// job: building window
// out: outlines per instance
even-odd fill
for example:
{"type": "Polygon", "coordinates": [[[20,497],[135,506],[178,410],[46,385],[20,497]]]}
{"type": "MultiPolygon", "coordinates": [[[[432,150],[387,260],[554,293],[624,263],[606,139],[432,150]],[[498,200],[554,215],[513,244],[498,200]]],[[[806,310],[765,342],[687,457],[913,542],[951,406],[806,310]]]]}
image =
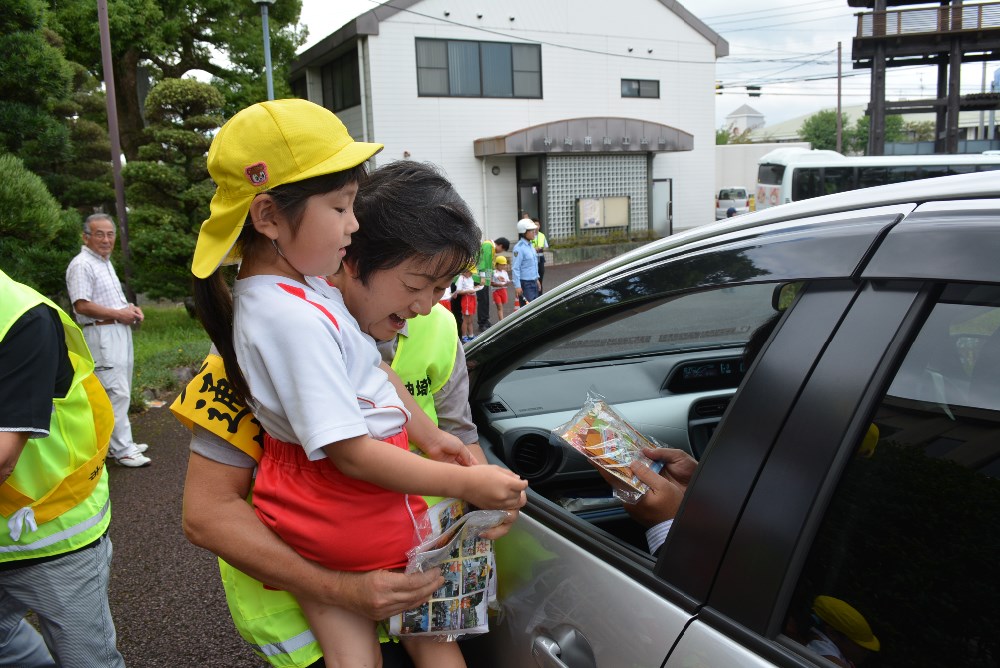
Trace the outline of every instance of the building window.
{"type": "Polygon", "coordinates": [[[350,51],[322,67],[321,71],[323,98],[323,106],[335,112],[348,108],[360,105],[360,86],[357,55],[357,51],[350,51]]]}
{"type": "Polygon", "coordinates": [[[416,52],[418,95],[423,96],[488,97],[499,98],[541,98],[541,57],[539,45],[451,40],[416,39],[416,52]]]}
{"type": "Polygon", "coordinates": [[[621,93],[622,97],[660,98],[659,80],[621,79],[621,93]]]}

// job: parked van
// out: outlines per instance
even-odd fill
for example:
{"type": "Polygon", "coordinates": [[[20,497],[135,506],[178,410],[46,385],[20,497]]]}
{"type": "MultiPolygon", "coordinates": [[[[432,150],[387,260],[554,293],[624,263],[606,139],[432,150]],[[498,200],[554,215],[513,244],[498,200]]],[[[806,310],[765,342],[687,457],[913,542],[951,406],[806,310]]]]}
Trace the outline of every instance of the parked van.
{"type": "Polygon", "coordinates": [[[744,214],[751,211],[751,198],[750,191],[744,187],[725,187],[720,190],[716,199],[716,208],[715,219],[719,220],[727,218],[727,211],[731,207],[736,209],[736,215],[744,214]]]}

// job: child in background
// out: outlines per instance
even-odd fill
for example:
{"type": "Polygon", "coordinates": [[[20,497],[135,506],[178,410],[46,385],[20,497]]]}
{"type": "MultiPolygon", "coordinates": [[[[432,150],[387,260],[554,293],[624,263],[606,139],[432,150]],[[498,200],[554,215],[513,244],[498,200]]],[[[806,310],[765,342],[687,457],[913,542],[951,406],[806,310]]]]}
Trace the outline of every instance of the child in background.
{"type": "Polygon", "coordinates": [[[508,303],[508,288],[510,281],[509,276],[506,270],[507,260],[505,256],[497,256],[493,276],[493,300],[496,305],[498,320],[502,320],[504,316],[504,304],[508,303]]]}
{"type": "Polygon", "coordinates": [[[471,341],[474,337],[474,325],[473,318],[477,311],[476,286],[473,280],[471,267],[465,267],[455,285],[455,294],[460,295],[462,316],[461,339],[463,343],[471,341]]]}
{"type": "MultiPolygon", "coordinates": [[[[236,114],[217,133],[209,150],[208,167],[217,189],[211,203],[211,217],[202,224],[194,254],[195,298],[199,316],[221,355],[236,398],[248,404],[267,432],[252,501],[259,519],[302,555],[330,569],[363,571],[403,567],[414,537],[415,519],[427,507],[420,495],[456,496],[482,508],[507,509],[522,503],[526,483],[501,467],[477,464],[460,440],[438,429],[404,388],[346,308],[341,293],[321,276],[336,274],[358,224],[352,209],[360,180],[366,176],[363,164],[383,146],[353,141],[338,118],[326,109],[298,98],[258,103],[236,114]],[[232,294],[221,275],[221,264],[242,257],[232,294]],[[407,434],[430,458],[408,452],[407,434]]],[[[414,309],[429,310],[460,267],[466,267],[478,250],[479,231],[470,218],[457,218],[445,242],[431,249],[422,244],[429,234],[417,224],[403,231],[417,261],[432,270],[411,285],[414,309]]],[[[352,611],[306,599],[299,601],[329,665],[375,665],[381,660],[374,624],[352,611]]],[[[418,667],[465,666],[458,645],[412,637],[401,640],[418,667]]]]}
{"type": "Polygon", "coordinates": [[[451,285],[449,284],[445,289],[441,297],[440,298],[439,303],[450,311],[451,309],[451,285]]]}

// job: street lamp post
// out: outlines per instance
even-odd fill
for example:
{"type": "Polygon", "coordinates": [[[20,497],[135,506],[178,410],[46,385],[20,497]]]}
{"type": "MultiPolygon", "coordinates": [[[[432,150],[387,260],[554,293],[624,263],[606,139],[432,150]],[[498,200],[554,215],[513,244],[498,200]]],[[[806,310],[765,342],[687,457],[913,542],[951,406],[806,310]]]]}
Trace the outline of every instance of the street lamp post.
{"type": "Polygon", "coordinates": [[[274,99],[271,59],[268,18],[268,7],[273,4],[276,0],[253,0],[254,3],[260,5],[262,18],[264,50],[267,92],[267,97],[269,101],[274,99]]]}

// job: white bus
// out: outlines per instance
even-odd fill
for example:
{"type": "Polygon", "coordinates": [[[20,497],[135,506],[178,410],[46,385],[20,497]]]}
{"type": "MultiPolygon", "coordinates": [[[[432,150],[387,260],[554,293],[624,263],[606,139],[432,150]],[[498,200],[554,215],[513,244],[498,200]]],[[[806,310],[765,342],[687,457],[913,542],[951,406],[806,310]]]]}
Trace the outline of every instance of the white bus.
{"type": "Polygon", "coordinates": [[[970,154],[891,156],[868,156],[848,157],[834,151],[792,147],[773,150],[759,159],[756,198],[756,210],[780,204],[856,189],[933,177],[1000,169],[1000,155],[970,154]]]}

